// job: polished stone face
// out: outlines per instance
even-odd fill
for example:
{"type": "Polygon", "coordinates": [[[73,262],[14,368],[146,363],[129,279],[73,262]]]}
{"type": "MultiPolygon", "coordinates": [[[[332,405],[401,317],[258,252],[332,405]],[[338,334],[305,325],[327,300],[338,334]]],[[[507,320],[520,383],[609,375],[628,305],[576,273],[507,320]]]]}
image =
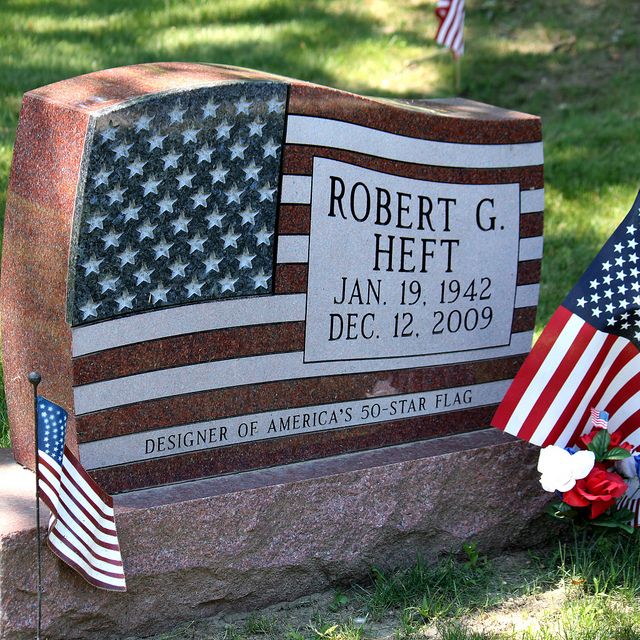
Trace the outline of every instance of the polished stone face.
{"type": "Polygon", "coordinates": [[[33,367],[42,370],[44,395],[70,410],[69,434],[83,464],[111,492],[288,463],[485,428],[530,347],[537,303],[542,249],[543,180],[540,123],[537,118],[463,100],[399,102],[377,100],[245,70],[202,65],[167,64],[122,68],[73,79],[27,94],[17,141],[9,195],[2,275],[3,336],[12,437],[18,459],[30,464],[29,391],[19,377],[33,367]]]}

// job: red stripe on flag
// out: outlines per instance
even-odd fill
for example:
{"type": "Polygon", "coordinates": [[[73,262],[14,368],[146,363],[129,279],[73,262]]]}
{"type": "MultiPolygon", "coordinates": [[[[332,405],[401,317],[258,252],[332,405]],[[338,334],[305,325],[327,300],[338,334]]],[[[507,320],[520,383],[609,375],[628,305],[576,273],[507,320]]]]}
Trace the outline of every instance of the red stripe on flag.
{"type": "Polygon", "coordinates": [[[589,387],[600,371],[603,364],[607,356],[618,339],[616,336],[609,334],[595,357],[591,365],[572,396],[570,401],[565,408],[554,426],[544,441],[542,446],[546,446],[555,443],[566,427],[583,399],[585,394],[589,387]]]}
{"type": "MultiPolygon", "coordinates": [[[[598,407],[602,410],[608,411],[609,415],[612,415],[608,405],[604,407],[600,406],[603,397],[611,383],[616,376],[633,357],[639,352],[634,345],[629,343],[620,353],[613,362],[597,389],[590,400],[590,405],[598,407]]],[[[567,443],[569,446],[573,446],[582,434],[584,428],[579,426],[567,443]]],[[[583,425],[587,424],[590,417],[590,407],[586,407],[577,425],[583,425]]]]}
{"type": "Polygon", "coordinates": [[[558,336],[562,331],[572,315],[568,310],[561,306],[556,311],[515,378],[497,411],[491,423],[496,428],[505,429],[522,396],[546,359],[558,336]]]}
{"type": "Polygon", "coordinates": [[[575,338],[568,347],[553,373],[541,390],[537,400],[529,412],[518,433],[518,437],[530,440],[547,411],[556,397],[558,389],[562,388],[589,344],[596,331],[591,325],[584,323],[575,338]]]}

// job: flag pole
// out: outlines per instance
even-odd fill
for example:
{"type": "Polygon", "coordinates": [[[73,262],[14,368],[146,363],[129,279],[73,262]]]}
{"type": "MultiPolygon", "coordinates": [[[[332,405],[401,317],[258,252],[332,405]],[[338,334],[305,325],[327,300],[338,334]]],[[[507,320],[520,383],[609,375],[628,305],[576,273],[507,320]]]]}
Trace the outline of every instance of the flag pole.
{"type": "Polygon", "coordinates": [[[455,90],[456,96],[459,96],[461,91],[461,56],[454,56],[455,66],[455,90]]]}
{"type": "Polygon", "coordinates": [[[42,608],[42,571],[41,550],[40,519],[39,460],[38,433],[38,411],[37,388],[41,380],[41,376],[38,372],[34,371],[28,374],[28,379],[33,387],[34,407],[34,435],[35,457],[36,491],[36,529],[37,551],[37,631],[36,640],[40,640],[41,634],[42,608]]]}

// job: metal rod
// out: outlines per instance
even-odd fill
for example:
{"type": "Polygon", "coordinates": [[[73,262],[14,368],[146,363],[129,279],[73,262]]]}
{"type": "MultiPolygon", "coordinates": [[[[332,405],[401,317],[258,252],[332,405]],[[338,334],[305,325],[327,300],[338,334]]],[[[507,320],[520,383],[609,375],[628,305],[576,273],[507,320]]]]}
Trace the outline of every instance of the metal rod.
{"type": "Polygon", "coordinates": [[[38,372],[34,371],[28,375],[28,380],[33,385],[34,407],[34,435],[35,457],[36,491],[36,529],[37,551],[37,631],[36,640],[40,640],[41,636],[42,608],[42,572],[41,549],[40,522],[40,496],[39,483],[40,479],[39,464],[38,431],[38,403],[37,388],[42,379],[38,372]]]}

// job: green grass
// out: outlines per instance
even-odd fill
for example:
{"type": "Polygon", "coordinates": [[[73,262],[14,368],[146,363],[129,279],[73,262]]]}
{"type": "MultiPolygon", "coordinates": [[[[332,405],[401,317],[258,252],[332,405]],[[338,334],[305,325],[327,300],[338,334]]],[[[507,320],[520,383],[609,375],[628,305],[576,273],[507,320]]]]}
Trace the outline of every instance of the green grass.
{"type": "MultiPolygon", "coordinates": [[[[448,53],[436,48],[432,40],[435,24],[432,3],[425,0],[149,0],[141,4],[122,0],[6,0],[0,4],[0,207],[3,212],[13,143],[22,93],[32,88],[98,69],[140,62],[171,60],[215,62],[252,67],[367,94],[395,97],[436,97],[452,94],[452,67],[448,53]]],[[[545,243],[540,304],[537,327],[539,331],[631,205],[639,186],[640,146],[637,142],[640,120],[640,57],[637,52],[640,4],[632,0],[469,0],[467,4],[467,52],[462,62],[462,92],[466,97],[541,115],[544,127],[546,200],[545,243]]],[[[6,422],[0,401],[0,444],[7,444],[6,422]]]]}

